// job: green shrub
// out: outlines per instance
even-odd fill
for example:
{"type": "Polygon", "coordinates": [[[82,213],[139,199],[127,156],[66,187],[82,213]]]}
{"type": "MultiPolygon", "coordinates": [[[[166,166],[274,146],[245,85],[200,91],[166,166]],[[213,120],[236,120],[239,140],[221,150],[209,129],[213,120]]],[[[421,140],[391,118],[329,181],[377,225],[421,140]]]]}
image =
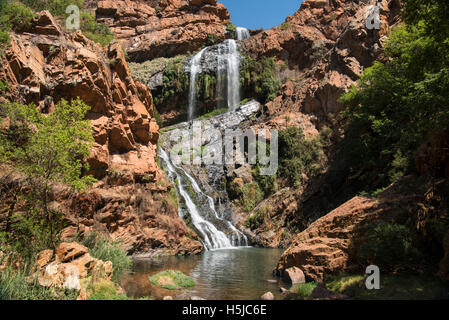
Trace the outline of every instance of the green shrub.
{"type": "Polygon", "coordinates": [[[232,38],[233,39],[237,39],[237,28],[233,23],[229,21],[226,25],[226,30],[228,37],[232,38]]]}
{"type": "Polygon", "coordinates": [[[117,293],[117,289],[114,283],[110,281],[103,279],[98,279],[96,282],[90,283],[87,289],[89,294],[88,300],[130,300],[126,295],[117,293]]]}
{"type": "Polygon", "coordinates": [[[241,81],[242,87],[244,87],[246,91],[251,91],[257,99],[263,103],[273,100],[276,96],[281,84],[276,69],[276,64],[274,58],[263,57],[259,59],[255,59],[247,55],[242,61],[240,72],[241,81]]]}
{"type": "Polygon", "coordinates": [[[242,187],[242,192],[240,201],[243,208],[246,212],[249,212],[253,210],[257,205],[257,204],[263,200],[263,193],[260,189],[259,185],[255,182],[250,183],[246,184],[242,187]]]}
{"type": "MultiPolygon", "coordinates": [[[[9,31],[7,30],[1,30],[0,28],[0,50],[4,49],[9,43],[10,41],[9,31]]],[[[0,53],[1,55],[1,50],[0,53]]]]}
{"type": "Polygon", "coordinates": [[[287,179],[290,184],[297,186],[301,184],[303,173],[307,176],[316,175],[321,170],[320,161],[324,156],[323,148],[320,137],[308,140],[304,136],[302,130],[296,127],[290,127],[279,132],[279,176],[287,179]]]}
{"type": "Polygon", "coordinates": [[[11,210],[14,214],[7,216],[6,225],[10,225],[10,231],[1,234],[1,242],[10,246],[12,251],[24,254],[23,258],[30,259],[36,251],[55,247],[59,241],[60,232],[65,225],[65,220],[63,214],[49,205],[52,194],[52,186],[58,183],[64,184],[78,191],[87,189],[96,179],[91,176],[81,174],[90,168],[82,160],[89,156],[93,140],[91,125],[84,117],[89,107],[78,99],[69,103],[63,99],[55,105],[55,111],[47,115],[43,114],[33,105],[23,105],[15,103],[7,103],[0,106],[1,114],[8,117],[11,125],[0,133],[0,162],[6,164],[13,170],[20,173],[23,177],[22,184],[28,186],[28,190],[19,192],[17,196],[22,206],[18,211],[14,202],[11,210]]]}
{"type": "Polygon", "coordinates": [[[162,128],[164,124],[164,121],[162,117],[156,107],[154,107],[154,117],[159,127],[162,128]]]}
{"type": "Polygon", "coordinates": [[[33,11],[28,7],[22,3],[17,1],[13,1],[5,4],[0,15],[0,28],[4,31],[12,30],[19,31],[26,30],[31,26],[31,22],[34,17],[33,11]]]}
{"type": "Polygon", "coordinates": [[[126,252],[123,248],[122,242],[116,241],[112,241],[107,238],[101,234],[92,232],[87,235],[82,241],[82,244],[88,248],[90,253],[92,257],[105,261],[111,261],[113,265],[113,281],[119,281],[122,275],[129,270],[132,264],[132,260],[127,256],[126,252]]]}
{"type": "Polygon", "coordinates": [[[98,23],[96,22],[94,14],[90,12],[81,12],[81,29],[86,37],[97,43],[98,43],[104,47],[110,44],[114,37],[114,36],[107,25],[102,23],[98,23]]]}
{"type": "Polygon", "coordinates": [[[265,219],[268,215],[268,208],[264,206],[262,207],[256,211],[256,213],[252,215],[245,221],[244,226],[252,230],[254,230],[258,228],[264,223],[265,219]]]}
{"type": "Polygon", "coordinates": [[[305,283],[298,286],[297,291],[298,294],[301,299],[305,299],[310,298],[311,295],[313,291],[318,285],[318,283],[314,282],[307,282],[309,283],[305,283]]]}
{"type": "Polygon", "coordinates": [[[201,116],[200,118],[203,119],[212,117],[223,114],[229,111],[229,109],[225,108],[221,108],[223,109],[216,109],[208,113],[201,116]]]}
{"type": "MultiPolygon", "coordinates": [[[[9,85],[8,87],[8,82],[4,82],[0,80],[0,96],[5,93],[6,93],[6,90],[7,92],[9,85]]],[[[1,38],[0,40],[1,43],[1,38]]],[[[0,36],[1,37],[1,34],[0,36]]]]}
{"type": "Polygon", "coordinates": [[[288,29],[292,26],[290,22],[285,22],[280,26],[280,30],[284,30],[288,29]]]}
{"type": "Polygon", "coordinates": [[[208,34],[206,40],[206,46],[211,46],[217,43],[219,39],[217,35],[215,34],[208,34]]]}
{"type": "Polygon", "coordinates": [[[149,278],[150,282],[154,285],[156,285],[168,290],[177,290],[181,288],[186,288],[195,286],[195,283],[193,279],[179,271],[171,270],[166,270],[155,275],[149,278]]]}
{"type": "Polygon", "coordinates": [[[422,261],[422,256],[418,249],[413,246],[413,242],[414,238],[412,233],[406,226],[393,223],[375,223],[370,227],[365,240],[360,246],[359,261],[364,265],[374,264],[384,270],[393,271],[397,269],[412,269],[422,261]]]}
{"type": "MultiPolygon", "coordinates": [[[[365,69],[357,85],[351,88],[348,93],[342,96],[341,101],[346,108],[345,113],[347,124],[342,152],[342,160],[349,171],[358,173],[358,183],[367,186],[372,190],[387,186],[404,175],[416,171],[414,160],[418,149],[428,137],[448,129],[449,117],[449,90],[446,90],[449,82],[449,29],[447,19],[447,1],[433,0],[426,1],[408,0],[404,2],[403,14],[407,23],[395,29],[386,43],[385,50],[387,58],[385,63],[375,62],[372,67],[365,69]]],[[[434,175],[441,175],[442,168],[434,168],[434,175]]]]}
{"type": "Polygon", "coordinates": [[[261,175],[260,172],[260,167],[258,164],[253,170],[253,176],[260,188],[263,193],[265,198],[266,198],[278,191],[277,175],[261,175]]]}
{"type": "Polygon", "coordinates": [[[64,17],[68,16],[65,11],[69,5],[75,5],[81,9],[83,5],[84,0],[21,0],[21,2],[28,6],[36,12],[44,10],[50,11],[53,16],[64,17]]]}

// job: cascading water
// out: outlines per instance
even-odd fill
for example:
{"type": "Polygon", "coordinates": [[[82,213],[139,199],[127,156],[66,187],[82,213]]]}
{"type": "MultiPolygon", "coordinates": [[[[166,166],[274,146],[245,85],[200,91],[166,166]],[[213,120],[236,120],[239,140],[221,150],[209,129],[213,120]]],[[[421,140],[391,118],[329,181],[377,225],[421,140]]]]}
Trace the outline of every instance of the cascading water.
{"type": "MultiPolygon", "coordinates": [[[[169,177],[172,181],[176,180],[177,191],[184,201],[193,225],[199,233],[207,250],[230,248],[236,246],[247,246],[248,242],[246,236],[235,228],[230,222],[225,220],[219,216],[215,208],[213,199],[202,191],[194,178],[190,175],[181,167],[173,164],[168,154],[161,148],[159,148],[159,156],[163,164],[167,171],[169,177]],[[186,190],[190,185],[196,194],[196,198],[200,197],[205,199],[207,205],[216,221],[221,222],[228,232],[226,234],[205,218],[192,197],[186,190]]],[[[183,217],[185,215],[180,206],[180,216],[183,217]]]]}
{"type": "Polygon", "coordinates": [[[204,52],[207,48],[204,49],[197,53],[192,59],[190,65],[190,77],[189,94],[188,117],[189,121],[193,119],[195,115],[196,107],[197,92],[196,83],[198,75],[201,71],[201,59],[204,52]]]}
{"type": "Polygon", "coordinates": [[[227,107],[230,111],[234,111],[240,104],[240,54],[238,50],[238,46],[236,41],[232,39],[228,39],[222,43],[215,46],[205,48],[198,53],[191,59],[188,70],[190,74],[188,116],[188,121],[192,120],[196,115],[197,93],[197,85],[198,75],[204,71],[201,65],[205,65],[207,72],[215,72],[217,79],[217,98],[218,108],[227,107]],[[207,64],[212,64],[215,66],[213,71],[207,64]]]}
{"type": "MultiPolygon", "coordinates": [[[[242,246],[248,246],[247,237],[232,224],[226,217],[228,213],[224,214],[223,209],[217,210],[215,206],[214,199],[203,191],[193,176],[188,173],[186,169],[173,163],[167,151],[161,148],[159,150],[159,155],[166,170],[184,204],[179,210],[180,217],[184,217],[189,214],[194,227],[198,232],[206,249],[210,250],[242,246]]],[[[226,106],[230,112],[234,112],[240,105],[240,55],[237,42],[231,38],[217,45],[205,48],[192,57],[186,71],[190,73],[188,116],[189,121],[193,120],[196,115],[198,93],[197,88],[198,76],[202,73],[216,73],[217,81],[216,85],[217,93],[217,102],[219,108],[226,106]]],[[[250,36],[248,30],[241,28],[238,29],[239,39],[243,39],[250,36]]]]}
{"type": "Polygon", "coordinates": [[[225,41],[228,47],[227,64],[227,74],[228,84],[227,88],[228,98],[228,110],[233,111],[238,107],[240,103],[240,54],[238,51],[237,44],[235,40],[230,39],[225,41]]]}
{"type": "Polygon", "coordinates": [[[238,27],[236,28],[237,36],[237,40],[244,40],[250,37],[250,33],[248,29],[242,27],[238,27]]]}

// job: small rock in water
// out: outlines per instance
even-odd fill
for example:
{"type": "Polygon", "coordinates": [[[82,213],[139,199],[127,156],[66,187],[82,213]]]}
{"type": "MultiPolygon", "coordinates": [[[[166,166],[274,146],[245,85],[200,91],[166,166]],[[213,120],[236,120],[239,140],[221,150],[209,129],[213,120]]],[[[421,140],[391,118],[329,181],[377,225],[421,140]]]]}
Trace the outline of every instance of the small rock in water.
{"type": "Polygon", "coordinates": [[[267,282],[272,283],[276,283],[279,281],[272,279],[268,279],[267,282]]]}
{"type": "Polygon", "coordinates": [[[289,293],[289,290],[286,289],[282,287],[280,288],[280,292],[284,294],[289,293]]]}
{"type": "Polygon", "coordinates": [[[162,299],[165,300],[173,300],[173,297],[171,296],[166,296],[162,299]]]}
{"type": "Polygon", "coordinates": [[[274,300],[274,295],[270,292],[268,292],[263,295],[261,297],[262,300],[274,300]]]}
{"type": "Polygon", "coordinates": [[[205,299],[197,296],[193,296],[189,299],[192,300],[198,300],[196,301],[203,300],[207,300],[205,299]]]}

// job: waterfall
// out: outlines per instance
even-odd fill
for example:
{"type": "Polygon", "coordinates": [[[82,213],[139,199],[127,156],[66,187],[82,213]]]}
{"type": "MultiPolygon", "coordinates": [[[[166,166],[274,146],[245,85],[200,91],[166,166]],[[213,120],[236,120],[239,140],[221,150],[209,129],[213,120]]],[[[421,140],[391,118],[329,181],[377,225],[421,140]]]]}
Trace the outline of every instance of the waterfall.
{"type": "Polygon", "coordinates": [[[250,37],[250,34],[248,29],[242,27],[238,27],[236,28],[237,34],[237,40],[244,40],[250,37]]]}
{"type": "Polygon", "coordinates": [[[198,74],[203,72],[208,73],[215,73],[217,78],[217,84],[216,84],[218,108],[228,108],[228,110],[233,111],[240,105],[240,55],[236,40],[229,39],[217,45],[205,48],[193,56],[186,72],[190,72],[190,77],[188,109],[188,121],[193,120],[196,115],[197,91],[197,86],[198,74]]]}
{"type": "Polygon", "coordinates": [[[228,66],[227,70],[228,92],[228,110],[233,111],[238,107],[240,103],[240,54],[238,50],[236,41],[231,39],[226,41],[228,48],[228,53],[227,60],[228,66]]]}
{"type": "Polygon", "coordinates": [[[192,59],[190,63],[190,77],[189,94],[188,117],[189,121],[193,119],[195,115],[196,110],[197,88],[196,83],[198,75],[201,71],[201,59],[204,51],[208,48],[204,48],[204,49],[197,53],[192,59]]]}
{"type": "MultiPolygon", "coordinates": [[[[193,176],[188,173],[184,168],[173,163],[165,150],[160,147],[158,153],[170,179],[175,185],[178,194],[186,205],[179,208],[179,214],[182,218],[188,213],[194,226],[202,240],[204,247],[208,250],[227,248],[238,246],[248,246],[248,240],[246,236],[227,220],[222,207],[217,211],[213,198],[201,190],[199,185],[193,176]],[[188,191],[196,193],[190,195],[188,191]]],[[[205,48],[192,57],[189,64],[185,66],[185,71],[190,73],[188,109],[188,121],[194,120],[196,114],[198,94],[197,90],[198,74],[203,73],[216,73],[217,81],[216,85],[218,108],[226,106],[236,116],[234,112],[240,105],[240,55],[237,42],[231,38],[217,45],[205,48]]],[[[248,30],[241,28],[238,32],[240,39],[249,36],[248,30]]]]}
{"type": "MultiPolygon", "coordinates": [[[[236,246],[248,246],[248,241],[245,235],[239,231],[228,221],[219,216],[215,208],[213,199],[202,191],[195,179],[190,175],[181,167],[177,166],[171,162],[169,155],[161,148],[159,148],[159,155],[168,173],[169,178],[173,181],[178,181],[175,183],[178,194],[183,198],[189,214],[191,218],[192,223],[201,236],[204,245],[207,250],[230,248],[236,246]],[[213,217],[227,227],[228,231],[228,236],[202,215],[198,205],[186,190],[186,186],[191,186],[197,196],[206,199],[209,209],[213,213],[213,217]]],[[[180,216],[183,217],[184,215],[180,207],[180,216]]]]}

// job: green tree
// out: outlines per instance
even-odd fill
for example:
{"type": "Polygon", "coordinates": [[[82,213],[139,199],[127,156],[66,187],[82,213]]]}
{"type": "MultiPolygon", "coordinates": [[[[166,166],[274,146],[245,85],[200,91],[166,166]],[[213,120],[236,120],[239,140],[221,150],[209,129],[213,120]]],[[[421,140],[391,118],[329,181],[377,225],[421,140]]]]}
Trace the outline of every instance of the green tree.
{"type": "Polygon", "coordinates": [[[37,107],[11,103],[1,106],[1,112],[9,122],[9,126],[4,126],[0,131],[0,162],[4,168],[9,168],[23,176],[21,195],[25,201],[26,205],[11,211],[22,212],[11,217],[11,229],[6,234],[8,244],[15,244],[18,250],[27,249],[41,250],[50,247],[55,247],[57,243],[58,232],[63,226],[63,218],[61,213],[50,205],[53,185],[60,183],[68,185],[75,190],[81,190],[85,189],[94,182],[94,178],[83,174],[89,167],[84,161],[89,154],[93,140],[90,122],[83,119],[89,107],[78,98],[70,103],[62,99],[56,106],[56,110],[50,114],[42,114],[37,107]]]}
{"type": "Polygon", "coordinates": [[[404,17],[408,24],[397,28],[391,35],[385,47],[385,52],[389,59],[384,63],[376,62],[372,67],[365,70],[357,86],[352,88],[340,99],[347,108],[345,112],[348,122],[343,150],[348,166],[359,173],[360,180],[374,188],[385,186],[399,178],[403,175],[414,170],[414,158],[418,147],[430,135],[447,130],[449,121],[449,49],[449,31],[447,1],[431,0],[424,1],[406,0],[405,4],[404,17]]]}

